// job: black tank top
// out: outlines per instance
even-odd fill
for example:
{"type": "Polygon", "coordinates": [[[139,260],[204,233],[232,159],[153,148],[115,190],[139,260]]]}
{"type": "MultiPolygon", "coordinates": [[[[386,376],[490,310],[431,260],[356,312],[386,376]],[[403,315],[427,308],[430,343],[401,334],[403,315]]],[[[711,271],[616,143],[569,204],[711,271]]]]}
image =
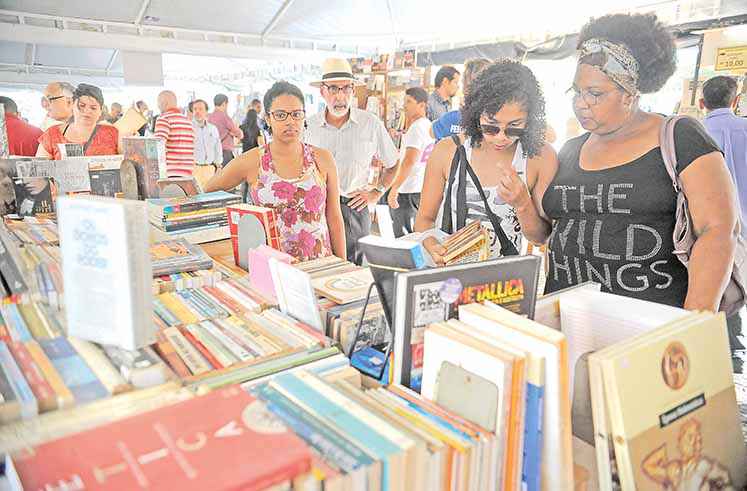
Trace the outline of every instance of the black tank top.
{"type": "MultiPolygon", "coordinates": [[[[559,154],[559,169],[543,198],[543,210],[554,222],[549,248],[549,270],[546,283],[547,293],[586,281],[601,283],[603,291],[675,306],[683,306],[688,286],[688,271],[672,253],[676,196],[658,146],[635,160],[613,168],[597,171],[586,171],[579,167],[580,150],[590,135],[586,134],[566,142],[559,154]]],[[[698,158],[719,149],[700,124],[689,120],[682,120],[675,125],[675,137],[678,174],[698,158]]]]}

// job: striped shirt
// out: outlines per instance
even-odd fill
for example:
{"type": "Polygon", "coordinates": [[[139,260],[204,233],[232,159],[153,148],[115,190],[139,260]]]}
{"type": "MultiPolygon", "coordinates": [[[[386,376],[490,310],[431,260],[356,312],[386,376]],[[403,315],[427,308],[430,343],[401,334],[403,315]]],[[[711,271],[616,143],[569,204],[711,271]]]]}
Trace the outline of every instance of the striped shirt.
{"type": "Polygon", "coordinates": [[[331,152],[337,165],[341,195],[348,198],[354,192],[368,187],[368,177],[373,157],[377,155],[386,169],[397,165],[398,156],[396,148],[382,121],[373,114],[356,108],[351,108],[349,119],[339,129],[327,123],[324,110],[309,118],[305,138],[306,142],[331,152]]]}
{"type": "Polygon", "coordinates": [[[192,176],[194,165],[194,132],[191,121],[176,108],[165,110],[156,120],[154,136],[165,141],[167,173],[168,177],[187,177],[192,176]]]}

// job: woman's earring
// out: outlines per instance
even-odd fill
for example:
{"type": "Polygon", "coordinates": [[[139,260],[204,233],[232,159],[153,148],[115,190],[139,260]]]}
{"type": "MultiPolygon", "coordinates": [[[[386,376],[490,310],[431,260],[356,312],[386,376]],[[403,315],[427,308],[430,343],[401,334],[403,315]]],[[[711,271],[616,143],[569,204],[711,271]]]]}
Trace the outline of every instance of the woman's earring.
{"type": "Polygon", "coordinates": [[[304,129],[308,129],[308,122],[306,121],[304,121],[304,129]]]}

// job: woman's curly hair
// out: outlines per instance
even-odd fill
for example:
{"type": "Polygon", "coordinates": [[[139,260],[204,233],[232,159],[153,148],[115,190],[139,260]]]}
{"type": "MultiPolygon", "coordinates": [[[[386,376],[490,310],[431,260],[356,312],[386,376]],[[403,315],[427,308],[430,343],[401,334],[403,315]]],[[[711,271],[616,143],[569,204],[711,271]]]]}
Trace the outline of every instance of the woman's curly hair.
{"type": "Polygon", "coordinates": [[[480,118],[483,114],[491,116],[500,111],[506,103],[519,103],[527,112],[527,121],[526,130],[520,139],[525,156],[530,158],[539,155],[545,142],[545,102],[539,83],[530,69],[516,60],[504,59],[493,63],[480,72],[477,78],[473,80],[461,110],[462,126],[474,147],[484,140],[480,125],[480,118]]]}
{"type": "Polygon", "coordinates": [[[654,14],[611,14],[592,20],[583,27],[579,35],[578,48],[587,40],[595,38],[607,40],[617,44],[622,44],[628,49],[639,64],[639,75],[638,90],[644,94],[656,92],[663,87],[666,82],[674,73],[676,69],[676,48],[672,36],[654,14]]]}

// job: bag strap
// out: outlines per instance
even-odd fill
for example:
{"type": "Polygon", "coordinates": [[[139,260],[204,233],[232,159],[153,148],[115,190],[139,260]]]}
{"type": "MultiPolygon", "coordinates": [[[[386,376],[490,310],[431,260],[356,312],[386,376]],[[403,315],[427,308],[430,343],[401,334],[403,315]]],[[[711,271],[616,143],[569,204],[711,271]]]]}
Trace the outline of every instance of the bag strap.
{"type": "Polygon", "coordinates": [[[97,124],[94,128],[89,138],[83,146],[83,154],[85,155],[87,150],[91,144],[100,126],[100,125],[97,124]]]}
{"type": "Polygon", "coordinates": [[[666,118],[661,127],[659,140],[660,148],[665,167],[670,177],[675,193],[679,194],[682,188],[679,177],[677,173],[677,164],[674,129],[678,121],[687,117],[683,115],[674,115],[666,118]]]}
{"type": "Polygon", "coordinates": [[[485,193],[479,180],[471,167],[467,163],[467,170],[479,194],[483,201],[485,207],[485,211],[492,225],[497,238],[499,240],[501,247],[501,256],[507,256],[520,255],[514,244],[510,241],[500,224],[500,220],[495,214],[490,207],[485,193]]]}
{"type": "Polygon", "coordinates": [[[460,158],[464,149],[458,136],[452,134],[452,139],[457,147],[453,157],[451,165],[443,208],[441,229],[448,234],[454,233],[453,227],[451,207],[452,203],[452,194],[453,184],[458,170],[463,160],[466,161],[466,154],[464,159],[460,158]]]}

